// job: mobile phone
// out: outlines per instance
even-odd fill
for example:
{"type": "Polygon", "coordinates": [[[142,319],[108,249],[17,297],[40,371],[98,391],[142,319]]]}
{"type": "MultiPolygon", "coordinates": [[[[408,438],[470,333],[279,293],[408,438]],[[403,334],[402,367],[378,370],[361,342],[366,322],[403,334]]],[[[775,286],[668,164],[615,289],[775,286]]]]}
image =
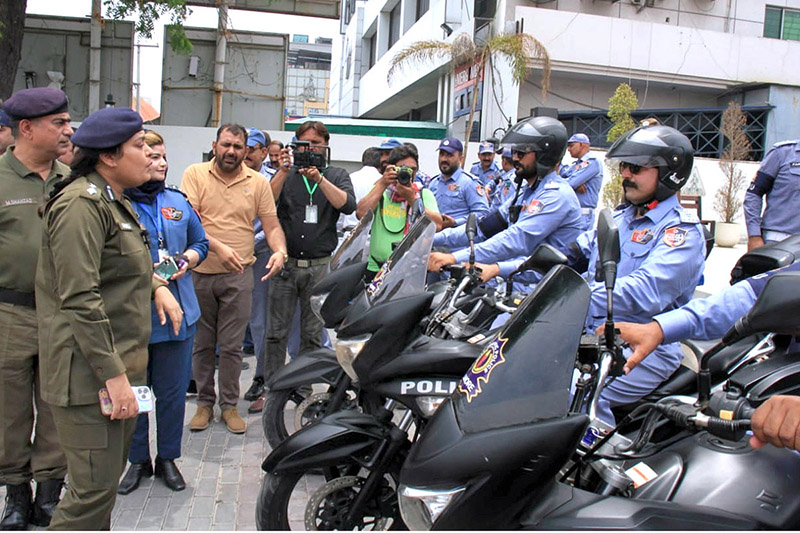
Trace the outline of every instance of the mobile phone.
{"type": "MultiPolygon", "coordinates": [[[[154,403],[151,389],[147,386],[131,386],[132,391],[136,397],[139,413],[146,413],[152,411],[154,407],[154,403]]],[[[105,416],[110,416],[113,410],[113,405],[108,392],[106,388],[104,387],[99,390],[98,396],[100,401],[101,411],[105,416]]]]}
{"type": "Polygon", "coordinates": [[[163,279],[168,281],[170,278],[180,270],[173,257],[167,257],[154,268],[154,273],[163,279]]]}

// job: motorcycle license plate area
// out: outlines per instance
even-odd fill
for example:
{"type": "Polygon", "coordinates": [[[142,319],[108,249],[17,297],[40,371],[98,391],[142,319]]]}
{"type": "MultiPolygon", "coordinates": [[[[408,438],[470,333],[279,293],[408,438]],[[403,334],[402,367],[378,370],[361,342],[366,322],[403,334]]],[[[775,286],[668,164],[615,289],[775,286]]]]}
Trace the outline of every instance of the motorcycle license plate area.
{"type": "Polygon", "coordinates": [[[453,400],[460,427],[467,433],[567,416],[569,405],[570,387],[575,359],[590,298],[590,291],[584,280],[571,269],[561,266],[552,270],[526,299],[494,340],[489,343],[458,384],[453,400]]]}

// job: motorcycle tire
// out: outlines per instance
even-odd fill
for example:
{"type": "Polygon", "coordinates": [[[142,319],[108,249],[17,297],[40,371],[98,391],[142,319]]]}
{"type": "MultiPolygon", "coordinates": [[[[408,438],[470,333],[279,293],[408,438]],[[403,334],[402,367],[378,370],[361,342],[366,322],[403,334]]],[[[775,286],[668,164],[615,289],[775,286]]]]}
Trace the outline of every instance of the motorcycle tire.
{"type": "MultiPolygon", "coordinates": [[[[325,415],[327,408],[326,401],[332,392],[315,393],[309,392],[311,385],[309,389],[301,388],[282,390],[267,393],[262,415],[262,424],[265,436],[273,450],[290,435],[325,415]],[[292,413],[287,422],[287,408],[292,408],[292,413]],[[303,413],[294,412],[302,406],[303,413]],[[306,403],[310,399],[315,400],[310,404],[306,403]]],[[[343,404],[342,408],[355,408],[355,391],[348,391],[348,395],[343,404]]],[[[328,384],[324,385],[329,388],[328,384]]]]}
{"type": "MultiPolygon", "coordinates": [[[[364,478],[357,476],[344,476],[336,477],[325,483],[321,476],[312,476],[319,479],[319,484],[314,493],[306,494],[303,487],[298,489],[298,484],[310,484],[306,481],[309,476],[297,473],[280,475],[267,473],[263,478],[260,492],[256,506],[256,525],[258,530],[289,530],[293,528],[306,530],[335,529],[348,510],[347,503],[353,499],[357,493],[357,489],[364,478]],[[300,505],[306,505],[315,495],[321,506],[313,516],[309,517],[307,508],[303,508],[302,517],[297,510],[300,505]],[[290,509],[294,510],[294,516],[289,516],[290,509]],[[300,494],[294,494],[296,490],[301,490],[300,494]],[[309,520],[313,524],[309,528],[309,520]]],[[[373,529],[403,530],[407,529],[399,515],[396,502],[397,492],[396,475],[388,474],[385,476],[392,481],[393,487],[386,486],[385,489],[393,492],[395,516],[385,517],[380,516],[363,518],[361,523],[355,529],[373,529]]]]}

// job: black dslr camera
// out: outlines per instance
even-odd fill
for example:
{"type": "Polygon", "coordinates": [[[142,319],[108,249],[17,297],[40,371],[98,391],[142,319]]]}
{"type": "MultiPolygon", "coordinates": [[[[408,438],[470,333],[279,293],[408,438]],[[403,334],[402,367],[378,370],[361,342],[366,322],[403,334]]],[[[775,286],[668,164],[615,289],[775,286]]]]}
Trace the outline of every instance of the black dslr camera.
{"type": "Polygon", "coordinates": [[[330,146],[316,146],[312,149],[309,141],[296,141],[288,146],[292,147],[293,165],[296,168],[302,168],[315,167],[319,169],[327,168],[330,155],[330,146]]]}
{"type": "Polygon", "coordinates": [[[407,166],[403,166],[399,167],[395,167],[397,172],[397,182],[405,186],[409,186],[413,178],[414,173],[413,169],[407,166]]]}

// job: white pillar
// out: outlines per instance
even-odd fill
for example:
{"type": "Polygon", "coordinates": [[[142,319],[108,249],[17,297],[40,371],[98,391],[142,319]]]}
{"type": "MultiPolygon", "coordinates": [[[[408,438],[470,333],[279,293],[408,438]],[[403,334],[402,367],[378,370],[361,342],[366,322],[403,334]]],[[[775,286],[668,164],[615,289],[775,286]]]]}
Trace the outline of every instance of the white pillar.
{"type": "Polygon", "coordinates": [[[90,42],[89,65],[89,85],[88,110],[90,114],[100,108],[100,73],[101,51],[101,6],[102,0],[92,0],[92,14],[90,26],[90,42]]]}

